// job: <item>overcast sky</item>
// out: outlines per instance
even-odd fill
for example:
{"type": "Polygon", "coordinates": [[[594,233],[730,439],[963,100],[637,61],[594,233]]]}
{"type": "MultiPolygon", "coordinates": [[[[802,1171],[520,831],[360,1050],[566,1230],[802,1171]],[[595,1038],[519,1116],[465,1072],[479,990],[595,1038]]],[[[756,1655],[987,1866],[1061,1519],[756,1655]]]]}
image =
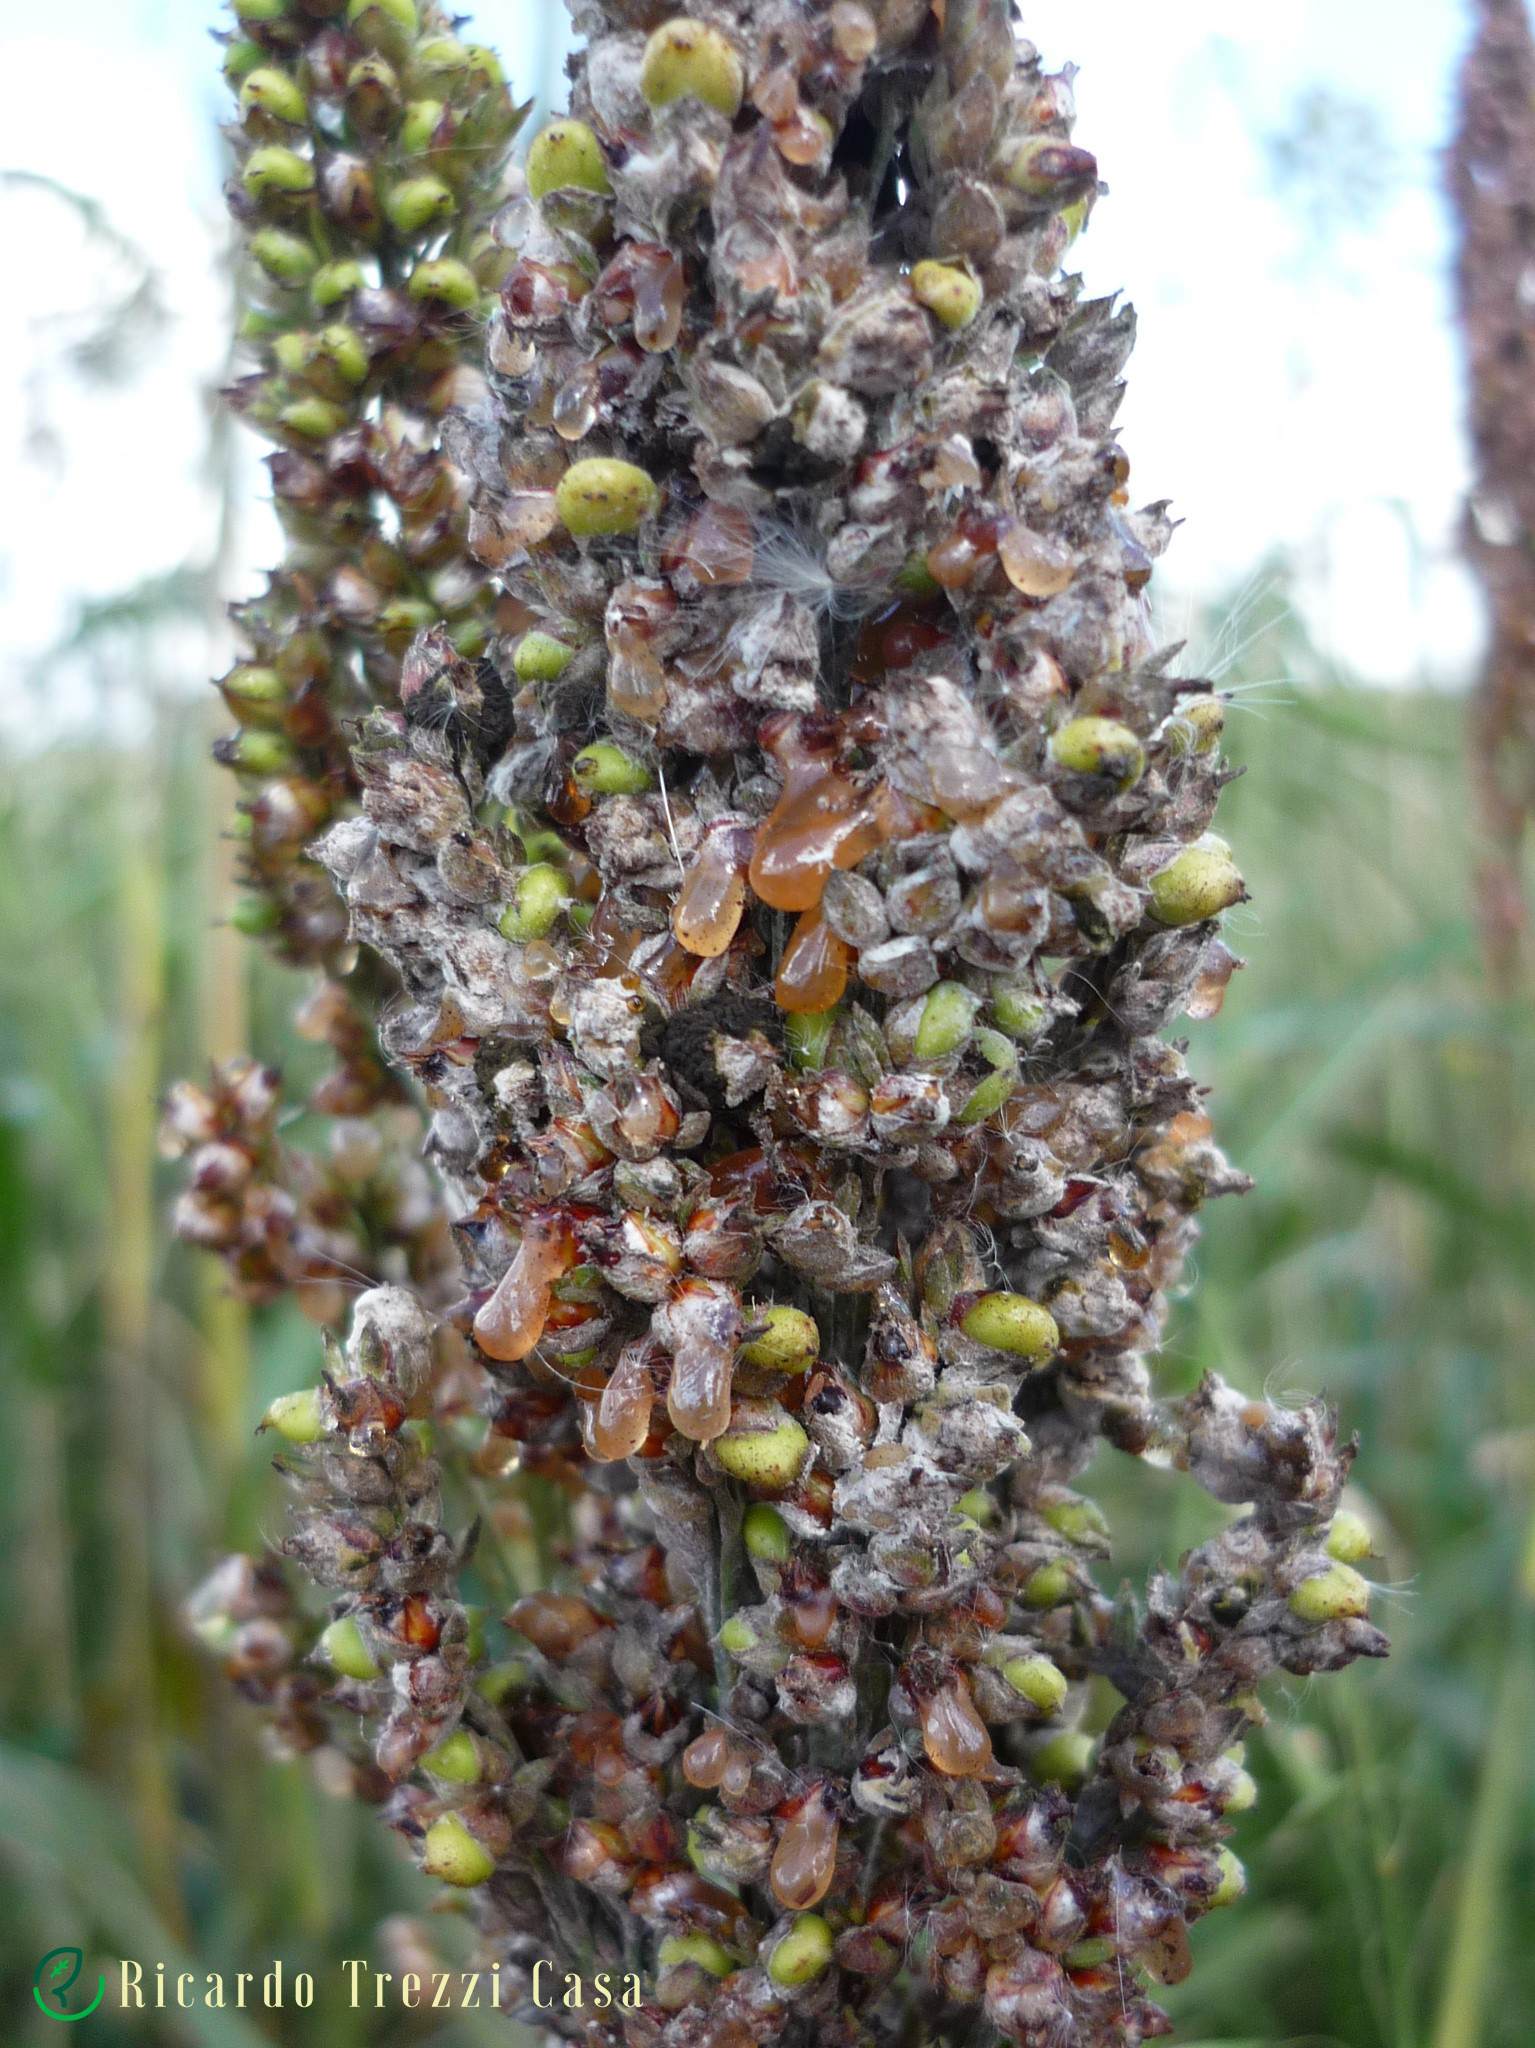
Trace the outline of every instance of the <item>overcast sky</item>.
{"type": "MultiPolygon", "coordinates": [[[[1224,0],[1027,0],[1024,25],[1051,63],[1078,63],[1079,139],[1097,152],[1109,189],[1078,252],[1092,290],[1126,289],[1142,315],[1122,431],[1141,498],[1168,497],[1185,520],[1162,580],[1170,630],[1197,596],[1227,594],[1275,552],[1301,562],[1301,605],[1332,658],[1377,682],[1463,678],[1476,658],[1477,606],[1453,558],[1453,529],[1464,478],[1458,376],[1446,305],[1447,228],[1437,188],[1464,19],[1458,0],[1287,0],[1277,8],[1234,8],[1224,0]],[[1336,171],[1278,183],[1275,148],[1319,90],[1346,109],[1336,171]],[[1373,126],[1390,147],[1359,153],[1373,126]]],[[[205,444],[204,396],[219,378],[226,314],[216,129],[223,93],[203,0],[72,0],[66,9],[0,8],[0,73],[9,81],[0,168],[41,172],[97,199],[161,270],[172,322],[130,388],[89,394],[37,373],[94,287],[84,243],[55,202],[29,190],[0,189],[7,280],[0,296],[0,598],[0,731],[53,731],[89,710],[66,669],[42,706],[20,688],[26,665],[66,627],[81,597],[112,592],[208,551],[213,509],[198,467],[205,444]],[[40,407],[53,439],[36,458],[25,450],[40,407]]],[[[556,0],[488,0],[473,13],[474,33],[500,48],[518,88],[558,99],[567,25],[556,0]]],[[[264,515],[253,508],[241,537],[246,579],[271,545],[264,515]]]]}

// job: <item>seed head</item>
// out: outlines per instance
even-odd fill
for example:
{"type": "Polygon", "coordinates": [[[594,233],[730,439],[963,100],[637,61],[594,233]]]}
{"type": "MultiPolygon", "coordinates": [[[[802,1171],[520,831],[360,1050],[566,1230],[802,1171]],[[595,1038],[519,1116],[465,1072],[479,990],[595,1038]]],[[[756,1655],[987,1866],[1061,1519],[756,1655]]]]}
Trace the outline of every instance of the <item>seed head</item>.
{"type": "Polygon", "coordinates": [[[744,71],[740,58],[727,36],[714,25],[684,16],[667,21],[652,33],[643,50],[639,86],[646,100],[654,107],[667,106],[682,99],[694,99],[731,119],[739,112],[744,94],[744,71]]]}
{"type": "Polygon", "coordinates": [[[966,1310],[960,1326],[966,1336],[981,1344],[1031,1360],[1041,1360],[1049,1356],[1059,1344],[1059,1329],[1049,1312],[1025,1296],[1003,1292],[984,1294],[966,1310]]]}
{"type": "Polygon", "coordinates": [[[1244,882],[1228,850],[1219,845],[1196,844],[1183,850],[1152,878],[1150,888],[1155,915],[1164,925],[1181,926],[1205,921],[1246,898],[1244,882]]]}
{"type": "Polygon", "coordinates": [[[529,194],[536,200],[554,192],[573,187],[606,195],[611,189],[606,163],[596,135],[584,122],[561,118],[546,125],[535,138],[529,149],[526,172],[529,194]]]}
{"type": "Polygon", "coordinates": [[[1371,1589],[1368,1581],[1348,1564],[1336,1562],[1304,1579],[1289,1595],[1289,1609],[1301,1620],[1309,1624],[1323,1624],[1349,1617],[1362,1617],[1368,1614],[1371,1589]]]}
{"type": "Polygon", "coordinates": [[[422,1867],[426,1875],[456,1887],[467,1888],[485,1883],[494,1873],[495,1861],[455,1812],[441,1814],[426,1830],[423,1844],[422,1867]]]}
{"type": "Polygon", "coordinates": [[[275,1429],[286,1441],[296,1444],[314,1443],[325,1434],[325,1424],[319,1392],[312,1388],[276,1397],[268,1406],[263,1417],[261,1427],[275,1429]]]}
{"type": "Polygon", "coordinates": [[[661,496],[652,478],[637,465],[612,458],[593,457],[574,462],[561,479],[554,496],[557,514],[567,530],[578,539],[635,532],[657,509],[661,496]]]}
{"type": "Polygon", "coordinates": [[[360,1682],[370,1682],[380,1676],[380,1667],[368,1649],[355,1619],[347,1616],[330,1623],[320,1635],[317,1646],[318,1652],[339,1675],[360,1682]]]}
{"type": "Polygon", "coordinates": [[[1043,1715],[1050,1716],[1059,1711],[1068,1691],[1067,1680],[1049,1657],[1038,1655],[1010,1659],[1001,1667],[1003,1676],[1011,1687],[1025,1698],[1043,1715]]]}
{"type": "Polygon", "coordinates": [[[936,316],[945,328],[956,330],[969,325],[979,311],[984,299],[983,286],[964,266],[924,259],[913,267],[911,274],[911,289],[917,300],[936,316]]]}
{"type": "Polygon", "coordinates": [[[824,1972],[831,1960],[834,1946],[833,1936],[827,1922],[815,1913],[801,1913],[794,1918],[774,1944],[767,1958],[767,1971],[773,1983],[793,1990],[809,1983],[824,1972]]]}
{"type": "Polygon", "coordinates": [[[769,1306],[757,1321],[757,1332],[741,1347],[739,1355],[742,1362],[765,1371],[792,1373],[803,1373],[819,1354],[821,1342],[819,1329],[812,1317],[802,1310],[783,1304],[769,1306]]]}

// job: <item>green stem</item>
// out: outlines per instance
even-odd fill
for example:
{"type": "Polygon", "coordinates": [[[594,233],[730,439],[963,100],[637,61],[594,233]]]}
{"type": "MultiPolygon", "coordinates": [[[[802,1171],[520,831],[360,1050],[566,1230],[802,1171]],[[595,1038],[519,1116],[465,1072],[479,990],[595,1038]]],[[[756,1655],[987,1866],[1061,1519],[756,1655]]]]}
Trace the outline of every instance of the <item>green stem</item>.
{"type": "Polygon", "coordinates": [[[1483,1757],[1432,2040],[1432,2048],[1480,2048],[1486,2037],[1486,2014],[1508,1865],[1522,1811],[1526,1786],[1528,1739],[1535,1665],[1532,1642],[1535,1627],[1535,1521],[1532,1517],[1505,1658],[1483,1757]]]}
{"type": "Polygon", "coordinates": [[[131,760],[123,801],[118,907],[120,1047],[108,1104],[108,1172],[112,1216],[103,1286],[108,1428],[113,1446],[110,1519],[115,1600],[111,1631],[111,1690],[107,1701],[105,1761],[123,1789],[135,1824],[147,1890],[163,1920],[178,1935],[184,1926],[174,1855],[175,1816],[156,1716],[155,1605],[148,1531],[156,1524],[149,1448],[153,1385],[151,1347],[156,1221],[154,1169],[161,1038],[165,996],[160,794],[150,756],[131,760]]]}

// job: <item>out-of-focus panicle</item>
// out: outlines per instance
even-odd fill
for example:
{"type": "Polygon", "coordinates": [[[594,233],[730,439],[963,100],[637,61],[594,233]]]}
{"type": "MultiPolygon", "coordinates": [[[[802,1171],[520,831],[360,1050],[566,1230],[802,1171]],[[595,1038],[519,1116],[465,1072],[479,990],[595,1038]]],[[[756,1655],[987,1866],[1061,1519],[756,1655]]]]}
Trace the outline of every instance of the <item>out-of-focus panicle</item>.
{"type": "Polygon", "coordinates": [[[1448,184],[1460,231],[1455,273],[1461,336],[1467,359],[1469,425],[1477,470],[1465,517],[1463,544],[1487,595],[1491,641],[1474,702],[1472,761],[1487,846],[1478,884],[1485,952],[1496,980],[1507,989],[1526,951],[1529,916],[1523,868],[1529,822],[1535,807],[1535,342],[1528,286],[1535,236],[1535,42],[1524,0],[1476,0],[1474,38],[1461,70],[1458,127],[1448,159],[1448,184]]]}
{"type": "Polygon", "coordinates": [[[1121,2048],[1168,2031],[1151,1991],[1187,1974],[1190,1924],[1243,1889],[1227,1823],[1254,1795],[1240,1752],[1268,1675],[1325,1671],[1385,1648],[1337,1501],[1352,1457],[1327,1408],[1244,1399],[1212,1376],[1187,1398],[1161,1398],[1149,1370],[1207,1198],[1239,1190],[1168,1026],[1214,1014],[1235,965],[1219,921],[1247,892],[1212,818],[1224,780],[1221,697],[1150,640],[1144,588],[1173,527],[1163,504],[1135,507],[1114,426],[1134,319],[1061,268],[1099,193],[1095,159],[1073,141],[1070,73],[1048,74],[1000,0],[733,0],[683,18],[633,0],[581,0],[570,109],[539,132],[494,236],[510,261],[488,329],[488,389],[444,421],[444,443],[468,480],[468,546],[499,590],[498,632],[482,652],[433,624],[350,737],[358,807],[308,843],[346,903],[347,937],[397,978],[379,1044],[423,1101],[466,1284],[439,1327],[460,1444],[472,1398],[485,1424],[465,1463],[493,1500],[511,1468],[554,1482],[571,1506],[557,1584],[526,1592],[504,1619],[526,1647],[481,1666],[451,1617],[454,1557],[418,1445],[429,1383],[364,1298],[345,1361],[270,1418],[297,1446],[295,1552],[339,1598],[377,1675],[358,1678],[397,1825],[471,1905],[509,2008],[552,2034],[641,2048],[916,2043],[984,2025],[1022,2048],[1121,2048]],[[1140,1602],[1100,1590],[1110,1531],[1077,1483],[1101,1444],[1188,1474],[1233,1514],[1140,1602]],[[401,1597],[420,1553],[420,1588],[455,1655],[418,1670],[378,1602],[401,1597]],[[632,2000],[534,2008],[532,1969],[632,1973],[632,2000]]]}
{"type": "MultiPolygon", "coordinates": [[[[409,1187],[411,1215],[421,1202],[403,1093],[377,1055],[376,1015],[390,988],[374,961],[357,965],[342,905],[306,845],[323,826],[352,807],[357,787],[343,727],[376,704],[397,702],[402,652],[419,629],[441,620],[456,649],[478,658],[491,638],[493,593],[466,548],[463,481],[440,445],[444,411],[482,395],[483,309],[509,263],[488,233],[492,212],[506,199],[505,154],[521,120],[491,52],[463,41],[442,9],[410,0],[298,7],[247,0],[225,38],[225,77],[237,97],[229,202],[240,236],[243,347],[253,365],[225,394],[238,415],[276,445],[267,462],[287,553],[259,596],[233,609],[242,656],[218,685],[238,724],[214,749],[238,778],[244,894],[232,912],[238,928],[322,975],[297,1018],[301,1034],[329,1046],[336,1063],[310,1096],[311,1110],[341,1120],[330,1165],[285,1152],[277,1179],[245,1169],[239,1203],[201,1150],[176,1223],[192,1241],[225,1250],[238,1286],[258,1295],[298,1281],[310,1312],[341,1321],[343,1265],[375,1278],[393,1272],[346,1238],[347,1174],[330,1168],[365,1145],[398,1151],[381,1170],[409,1187]],[[338,1265],[327,1283],[307,1275],[309,1246],[338,1265]],[[382,1108],[369,1141],[356,1123],[382,1108]]],[[[394,1246],[396,1277],[430,1282],[442,1259],[421,1264],[414,1219],[394,1246]]],[[[253,1067],[215,1082],[214,1120],[234,1114],[253,1067]]],[[[177,1149],[177,1115],[194,1115],[195,1088],[173,1107],[166,1138],[177,1149]]],[[[389,1207],[372,1203],[378,1234],[389,1207]]]]}
{"type": "Polygon", "coordinates": [[[214,1069],[207,1084],[179,1081],[169,1092],[161,1125],[161,1153],[186,1162],[187,1185],[177,1200],[172,1223],[181,1240],[224,1257],[232,1285],[244,1299],[262,1303],[290,1290],[314,1322],[340,1325],[358,1288],[383,1278],[412,1282],[430,1300],[440,1300],[453,1269],[452,1247],[439,1189],[415,1152],[420,1136],[416,1114],[401,1103],[365,1117],[335,1115],[323,1151],[304,1151],[281,1143],[277,1130],[281,1077],[247,1058],[214,1069]]]}
{"type": "Polygon", "coordinates": [[[346,948],[345,921],[304,847],[354,788],[342,723],[397,695],[400,658],[415,632],[442,619],[461,653],[479,656],[489,636],[484,573],[465,552],[461,480],[439,445],[442,415],[485,388],[478,366],[481,305],[507,266],[487,229],[519,118],[494,56],[454,34],[452,19],[435,5],[393,0],[346,7],[291,7],[249,0],[226,41],[225,74],[239,101],[229,202],[242,236],[247,304],[240,335],[256,364],[227,394],[239,416],[276,444],[267,466],[289,553],[263,594],[234,612],[245,655],[220,684],[238,726],[217,751],[241,779],[251,881],[259,898],[246,915],[292,959],[330,963],[346,948]]]}

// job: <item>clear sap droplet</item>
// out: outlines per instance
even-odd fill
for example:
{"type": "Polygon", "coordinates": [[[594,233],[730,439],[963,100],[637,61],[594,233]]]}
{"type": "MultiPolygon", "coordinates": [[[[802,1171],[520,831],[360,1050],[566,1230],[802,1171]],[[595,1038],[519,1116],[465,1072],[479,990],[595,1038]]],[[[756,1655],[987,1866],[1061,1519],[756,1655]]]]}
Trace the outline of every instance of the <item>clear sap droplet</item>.
{"type": "Polygon", "coordinates": [[[985,552],[972,537],[957,529],[928,550],[925,563],[930,574],[945,589],[961,589],[972,580],[985,552]]]}
{"type": "Polygon", "coordinates": [[[533,202],[524,192],[512,198],[498,210],[491,222],[491,232],[496,245],[503,249],[517,251],[526,239],[535,218],[533,202]]]}
{"type": "Polygon", "coordinates": [[[682,1757],[683,1774],[689,1783],[699,1789],[713,1789],[721,1783],[730,1762],[731,1746],[729,1736],[722,1727],[708,1728],[686,1747],[682,1757]]]}
{"type": "Polygon", "coordinates": [[[758,831],[750,869],[751,884],[760,899],[775,909],[806,912],[819,902],[840,836],[844,835],[855,794],[850,784],[836,774],[824,774],[805,787],[787,790],[758,831]]]}
{"type": "Polygon", "coordinates": [[[851,950],[823,920],[818,909],[803,911],[787,946],[775,982],[775,999],[779,1007],[791,1014],[817,1014],[834,1006],[845,992],[853,957],[851,950]]]}
{"type": "Polygon", "coordinates": [[[667,1398],[668,1415],[679,1432],[696,1442],[709,1442],[723,1434],[730,1424],[733,1351],[702,1336],[692,1336],[674,1354],[667,1398]]]}
{"type": "Polygon", "coordinates": [[[769,1880],[775,1897],[786,1910],[803,1911],[815,1906],[829,1890],[835,1868],[838,1843],[838,1822],[834,1812],[817,1789],[783,1827],[772,1861],[769,1880]]]}
{"type": "Polygon", "coordinates": [[[631,1344],[624,1349],[594,1408],[589,1421],[589,1445],[592,1455],[602,1462],[617,1462],[637,1453],[649,1433],[654,1392],[649,1364],[650,1348],[649,1343],[631,1344]]]}
{"type": "Polygon", "coordinates": [[[780,910],[807,911],[818,905],[832,868],[851,868],[877,848],[883,836],[874,808],[863,802],[854,787],[838,774],[826,774],[777,806],[757,832],[750,870],[751,884],[761,900],[780,910]]]}
{"type": "Polygon", "coordinates": [[[614,709],[643,723],[652,724],[659,719],[669,699],[665,672],[661,663],[638,632],[624,626],[610,637],[610,655],[607,678],[607,697],[614,709]]]}
{"type": "Polygon", "coordinates": [[[1044,600],[1059,594],[1069,586],[1075,575],[1075,562],[1071,550],[1060,542],[1037,535],[1021,524],[1015,523],[1004,528],[998,539],[997,551],[1008,579],[1021,594],[1037,600],[1044,600]]]}
{"type": "Polygon", "coordinates": [[[1227,987],[1232,975],[1243,963],[1218,938],[1208,945],[1201,959],[1200,968],[1185,1006],[1186,1014],[1195,1021],[1206,1021],[1217,1015],[1222,1007],[1227,987]]]}
{"type": "Polygon", "coordinates": [[[539,1342],[548,1318],[552,1283],[569,1268],[576,1254],[564,1225],[529,1218],[519,1250],[503,1279],[475,1316],[474,1333],[480,1349],[493,1358],[507,1363],[527,1357],[539,1342]]]}
{"type": "Polygon", "coordinates": [[[558,388],[553,401],[551,422],[556,432],[566,441],[577,441],[589,432],[597,418],[600,389],[600,375],[592,363],[583,363],[558,388]]]}
{"type": "Polygon", "coordinates": [[[635,280],[633,323],[634,338],[642,350],[653,353],[669,349],[674,345],[680,332],[685,294],[682,266],[669,252],[658,252],[655,259],[643,266],[635,280]]]}
{"type": "Polygon", "coordinates": [[[780,154],[790,163],[800,167],[814,165],[827,152],[831,138],[828,125],[811,111],[800,108],[783,121],[774,124],[772,131],[773,141],[780,154]]]}
{"type": "Polygon", "coordinates": [[[959,1777],[978,1776],[986,1770],[993,1758],[990,1734],[976,1710],[968,1686],[959,1676],[921,1700],[919,1710],[924,1750],[935,1768],[947,1775],[959,1777]]]}
{"type": "Polygon", "coordinates": [[[709,831],[692,864],[672,914],[672,928],[680,946],[700,958],[715,958],[727,951],[741,920],[746,900],[746,878],[736,827],[709,831]]]}

